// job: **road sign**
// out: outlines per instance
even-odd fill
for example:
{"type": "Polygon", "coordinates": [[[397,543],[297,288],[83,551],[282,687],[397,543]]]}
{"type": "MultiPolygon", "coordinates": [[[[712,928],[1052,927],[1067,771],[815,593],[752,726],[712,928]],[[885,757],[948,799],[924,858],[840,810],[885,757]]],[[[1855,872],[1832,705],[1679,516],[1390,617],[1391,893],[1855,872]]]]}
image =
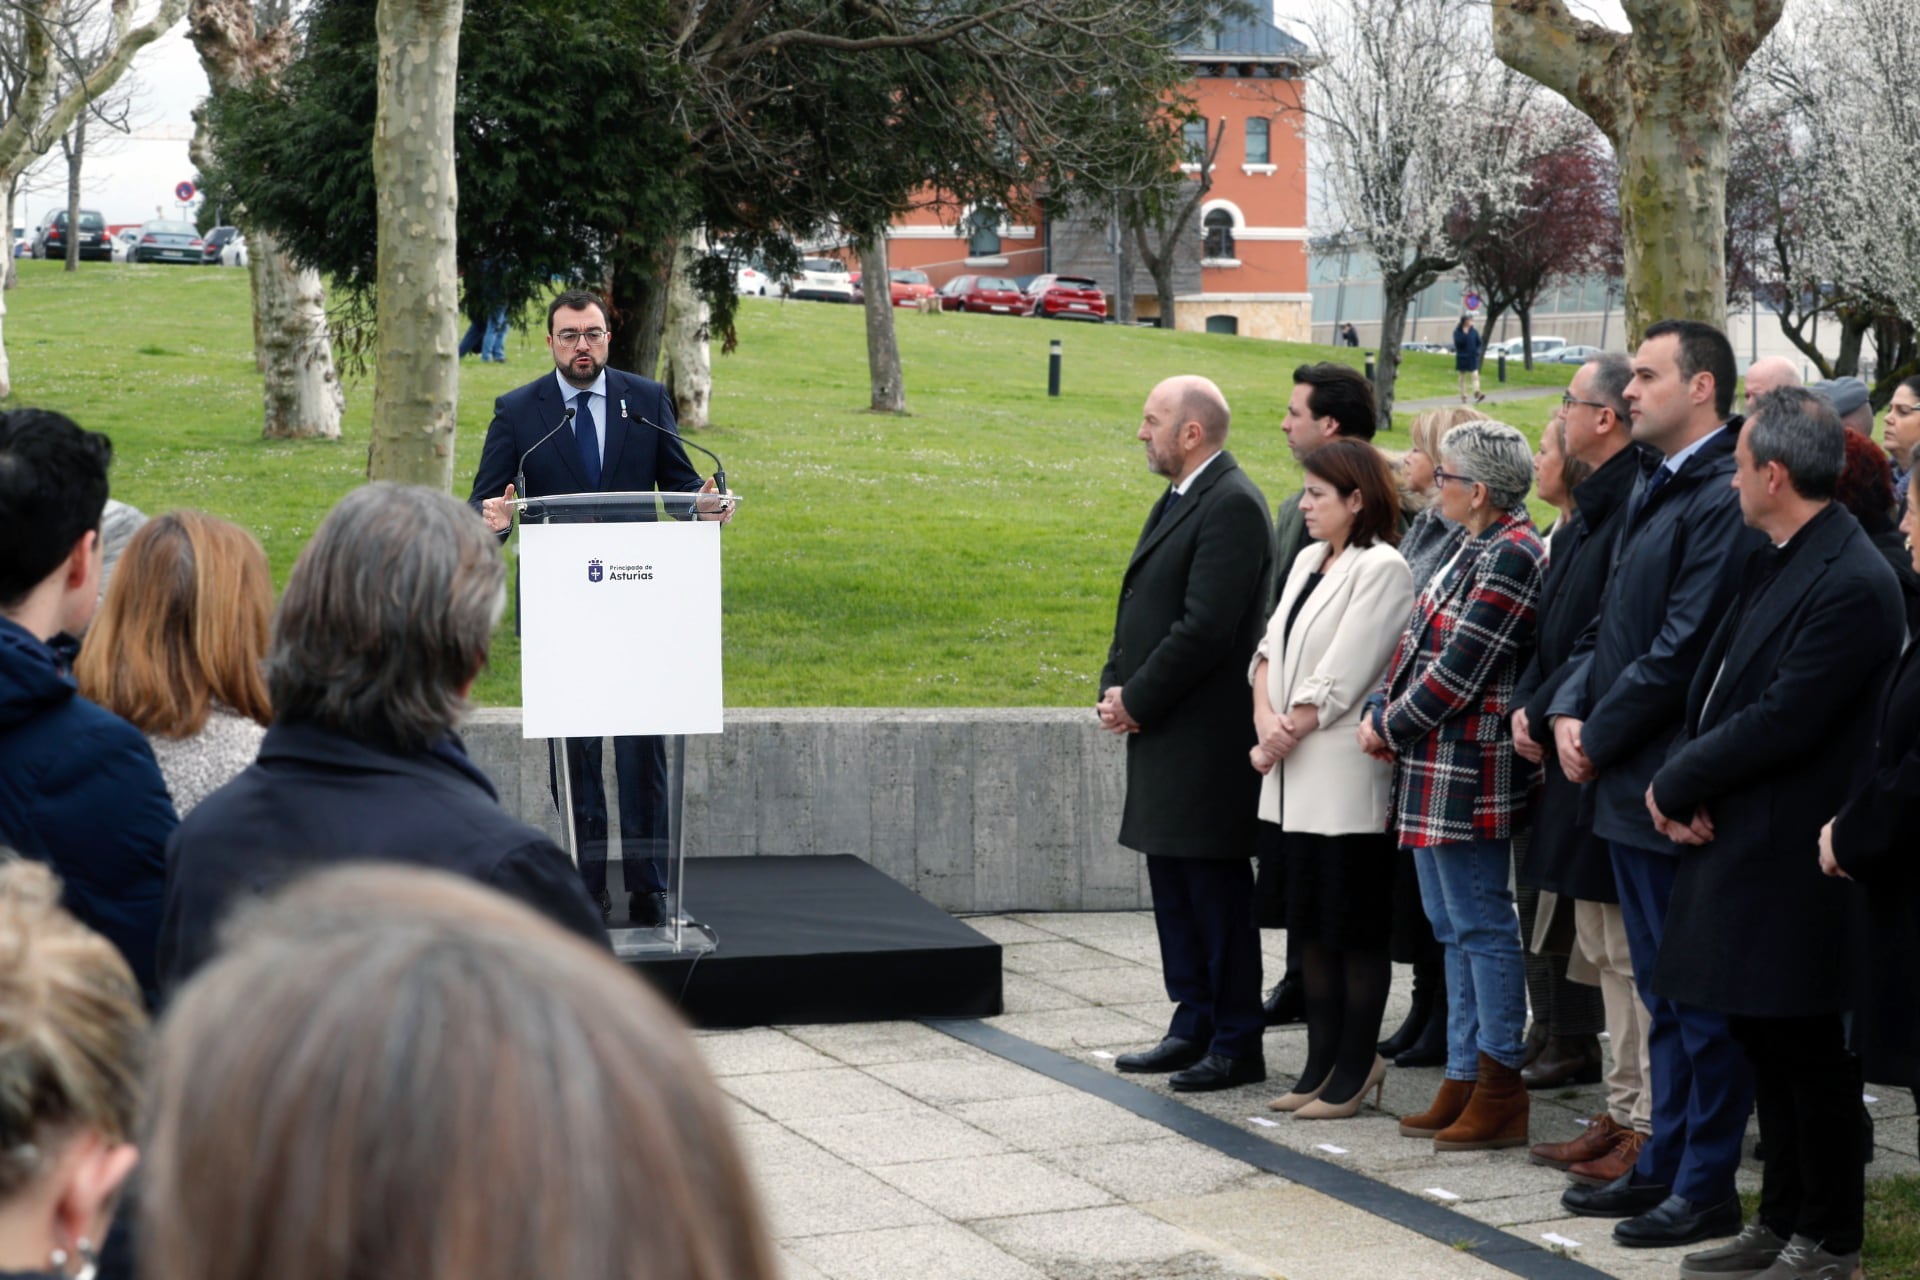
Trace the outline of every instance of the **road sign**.
{"type": "Polygon", "coordinates": [[[188,181],[182,181],[175,186],[174,193],[177,201],[181,203],[191,202],[196,193],[196,189],[193,183],[188,181]]]}
{"type": "Polygon", "coordinates": [[[1464,298],[1464,305],[1468,311],[1477,311],[1481,305],[1481,300],[1480,295],[1476,292],[1468,292],[1464,298]]]}

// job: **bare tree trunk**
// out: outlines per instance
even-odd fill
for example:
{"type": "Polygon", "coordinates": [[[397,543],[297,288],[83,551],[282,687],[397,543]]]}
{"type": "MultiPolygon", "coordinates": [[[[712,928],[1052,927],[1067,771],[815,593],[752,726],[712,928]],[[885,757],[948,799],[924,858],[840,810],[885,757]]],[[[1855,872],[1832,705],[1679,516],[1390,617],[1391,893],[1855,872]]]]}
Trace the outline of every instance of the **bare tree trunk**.
{"type": "Polygon", "coordinates": [[[1377,409],[1377,430],[1382,433],[1390,431],[1398,367],[1401,356],[1402,333],[1414,291],[1394,287],[1384,289],[1380,336],[1375,362],[1374,385],[1377,409]]]}
{"type": "Polygon", "coordinates": [[[81,173],[85,142],[86,116],[84,112],[75,120],[70,139],[63,137],[62,146],[67,163],[67,225],[64,239],[66,272],[76,272],[79,264],[80,244],[79,220],[81,197],[81,173]]]}
{"type": "Polygon", "coordinates": [[[1726,327],[1725,194],[1733,81],[1779,19],[1785,0],[1630,0],[1626,7],[1633,31],[1624,34],[1572,15],[1564,0],[1493,0],[1495,51],[1505,63],[1561,94],[1592,119],[1614,144],[1620,163],[1620,199],[1625,260],[1625,304],[1629,345],[1637,344],[1647,324],[1668,318],[1695,319],[1726,327]]]}
{"type": "Polygon", "coordinates": [[[1531,370],[1533,366],[1532,335],[1532,305],[1517,305],[1515,310],[1520,320],[1521,328],[1523,368],[1531,370]]]}
{"type": "MultiPolygon", "coordinates": [[[[243,209],[235,209],[233,222],[246,231],[256,366],[263,376],[263,438],[338,439],[345,402],[326,325],[324,284],[316,273],[296,269],[271,233],[251,225],[243,209]]],[[[251,0],[194,0],[188,26],[214,96],[261,81],[275,82],[295,51],[288,14],[270,7],[257,14],[251,0]]],[[[191,155],[204,168],[212,166],[204,111],[196,110],[191,155]]]]}
{"type": "Polygon", "coordinates": [[[456,257],[456,184],[453,126],[462,0],[379,0],[375,22],[379,41],[378,100],[372,162],[378,194],[376,289],[376,372],[368,478],[394,480],[448,490],[452,480],[458,392],[457,340],[460,314],[456,257]]]}
{"type": "Polygon", "coordinates": [[[321,279],[315,271],[297,269],[271,234],[258,228],[248,239],[249,265],[260,357],[266,371],[262,437],[270,439],[300,438],[339,439],[344,405],[343,391],[334,369],[321,279]]]}
{"type": "Polygon", "coordinates": [[[651,255],[622,256],[615,264],[609,284],[612,330],[609,359],[613,366],[649,379],[655,378],[662,350],[672,267],[678,244],[667,244],[651,255]]]}
{"type": "Polygon", "coordinates": [[[703,236],[677,252],[678,265],[670,277],[664,333],[665,384],[672,401],[677,423],[682,429],[697,430],[708,426],[712,383],[709,338],[710,306],[694,286],[690,271],[695,259],[706,251],[703,236]]]}
{"type": "Polygon", "coordinates": [[[1115,284],[1115,308],[1114,319],[1122,325],[1133,325],[1135,318],[1135,306],[1134,271],[1132,259],[1132,248],[1124,226],[1115,225],[1117,278],[1115,284]]]}
{"type": "Polygon", "coordinates": [[[906,413],[906,402],[891,297],[891,285],[885,235],[883,231],[859,243],[870,381],[870,410],[875,412],[906,413]]]}
{"type": "Polygon", "coordinates": [[[17,209],[19,179],[17,177],[8,183],[6,197],[6,218],[7,238],[6,263],[4,271],[4,283],[0,288],[10,290],[17,286],[17,272],[14,246],[13,231],[17,209]]]}

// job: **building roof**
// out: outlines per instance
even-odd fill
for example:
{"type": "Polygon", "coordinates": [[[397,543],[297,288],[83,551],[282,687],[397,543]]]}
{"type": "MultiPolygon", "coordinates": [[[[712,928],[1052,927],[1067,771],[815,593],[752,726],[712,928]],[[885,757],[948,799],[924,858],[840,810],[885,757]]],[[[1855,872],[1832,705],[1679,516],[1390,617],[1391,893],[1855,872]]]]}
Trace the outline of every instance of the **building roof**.
{"type": "Polygon", "coordinates": [[[1262,16],[1226,18],[1202,32],[1176,50],[1178,56],[1187,61],[1208,61],[1226,59],[1238,61],[1277,61],[1308,65],[1315,60],[1307,45],[1262,16]]]}

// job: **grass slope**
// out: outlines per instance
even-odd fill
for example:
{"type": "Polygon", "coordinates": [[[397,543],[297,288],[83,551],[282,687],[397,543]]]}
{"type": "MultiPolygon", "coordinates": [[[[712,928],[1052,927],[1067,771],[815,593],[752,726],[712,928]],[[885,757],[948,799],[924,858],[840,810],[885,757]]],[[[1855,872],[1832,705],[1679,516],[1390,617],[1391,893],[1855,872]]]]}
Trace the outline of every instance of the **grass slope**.
{"type": "MultiPolygon", "coordinates": [[[[1241,338],[979,316],[897,316],[911,416],[868,414],[863,320],[858,308],[748,300],[737,354],[716,359],[713,424],[699,439],[726,458],[731,483],[747,500],[725,539],[727,700],[734,705],[1072,705],[1092,702],[1121,571],[1161,482],[1147,472],[1134,434],[1144,394],[1160,376],[1193,371],[1216,379],[1236,410],[1231,450],[1272,501],[1296,489],[1299,477],[1279,428],[1296,363],[1333,357],[1358,364],[1360,352],[1241,338]],[[1045,396],[1048,340],[1064,342],[1063,396],[1045,396]]],[[[7,296],[14,404],[56,407],[116,441],[115,494],[151,512],[189,505],[241,522],[262,537],[280,582],[327,508],[364,477],[372,385],[352,384],[341,442],[262,442],[245,276],[240,271],[90,263],[71,276],[52,263],[20,262],[21,286],[7,296]]],[[[455,489],[464,498],[495,396],[552,368],[536,335],[512,335],[507,366],[463,363],[455,489]]],[[[476,697],[492,705],[518,702],[518,655],[507,619],[476,697]]],[[[1454,392],[1450,358],[1411,355],[1399,383],[1402,401],[1454,392]]],[[[1536,437],[1551,403],[1546,397],[1506,407],[1509,419],[1536,437]]],[[[1572,370],[1551,366],[1509,372],[1519,385],[1561,386],[1572,370]]],[[[1404,424],[1381,443],[1404,445],[1404,424]]]]}

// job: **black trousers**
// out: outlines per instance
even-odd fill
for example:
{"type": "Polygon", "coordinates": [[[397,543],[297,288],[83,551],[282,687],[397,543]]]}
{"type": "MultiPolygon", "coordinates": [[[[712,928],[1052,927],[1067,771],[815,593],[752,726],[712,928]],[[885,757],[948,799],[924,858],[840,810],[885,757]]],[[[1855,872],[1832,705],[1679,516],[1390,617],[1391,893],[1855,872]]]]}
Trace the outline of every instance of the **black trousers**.
{"type": "Polygon", "coordinates": [[[1248,907],[1255,887],[1250,858],[1183,858],[1148,855],[1146,860],[1167,993],[1177,1006],[1167,1034],[1208,1047],[1209,1052],[1234,1058],[1259,1057],[1263,1052],[1262,970],[1259,934],[1248,907]]]}
{"type": "MultiPolygon", "coordinates": [[[[621,830],[621,855],[626,889],[634,894],[667,892],[665,857],[668,831],[667,780],[664,739],[656,736],[614,737],[616,779],[621,830]]],[[[603,738],[566,739],[581,876],[589,893],[596,896],[606,890],[609,849],[609,810],[603,771],[603,738]]]]}
{"type": "Polygon", "coordinates": [[[1862,1077],[1860,1062],[1846,1047],[1841,1014],[1794,1018],[1729,1018],[1730,1031],[1754,1065],[1756,1111],[1767,1155],[1758,1216],[1782,1239],[1797,1234],[1809,1237],[1833,1254],[1857,1253],[1863,1242],[1864,1186],[1860,1120],[1862,1077]]]}

